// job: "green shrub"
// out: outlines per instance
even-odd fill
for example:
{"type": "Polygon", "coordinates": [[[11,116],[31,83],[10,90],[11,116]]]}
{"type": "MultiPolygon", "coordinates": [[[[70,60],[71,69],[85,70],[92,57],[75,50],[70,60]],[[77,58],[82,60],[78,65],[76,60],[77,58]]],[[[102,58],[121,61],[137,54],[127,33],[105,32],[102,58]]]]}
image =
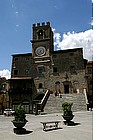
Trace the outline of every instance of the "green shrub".
{"type": "Polygon", "coordinates": [[[15,111],[15,115],[14,113],[15,119],[12,121],[19,122],[27,122],[25,113],[26,113],[22,105],[20,104],[15,111]]]}
{"type": "Polygon", "coordinates": [[[63,114],[65,116],[69,116],[73,115],[73,113],[71,109],[73,104],[74,103],[69,102],[65,102],[62,104],[63,114]]]}

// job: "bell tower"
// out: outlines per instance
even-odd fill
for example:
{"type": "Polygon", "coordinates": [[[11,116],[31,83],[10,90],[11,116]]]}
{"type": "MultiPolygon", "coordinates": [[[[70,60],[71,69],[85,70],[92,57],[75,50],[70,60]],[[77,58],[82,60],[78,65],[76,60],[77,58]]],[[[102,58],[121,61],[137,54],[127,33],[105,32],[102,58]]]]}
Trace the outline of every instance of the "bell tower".
{"type": "Polygon", "coordinates": [[[40,23],[34,24],[32,26],[32,39],[31,41],[32,45],[32,49],[33,67],[33,74],[34,82],[37,90],[39,94],[41,90],[42,91],[46,91],[44,90],[48,88],[47,87],[46,79],[49,79],[52,67],[52,53],[54,48],[53,43],[53,35],[52,28],[50,26],[50,22],[42,22],[44,23],[40,23]]]}
{"type": "Polygon", "coordinates": [[[46,60],[44,59],[48,60],[51,55],[52,52],[54,48],[53,43],[53,34],[52,30],[50,26],[50,22],[45,23],[44,21],[42,24],[38,23],[37,24],[33,24],[32,29],[32,41],[31,39],[32,47],[32,55],[35,60],[36,58],[41,60],[41,58],[45,58],[42,60],[46,60]]]}

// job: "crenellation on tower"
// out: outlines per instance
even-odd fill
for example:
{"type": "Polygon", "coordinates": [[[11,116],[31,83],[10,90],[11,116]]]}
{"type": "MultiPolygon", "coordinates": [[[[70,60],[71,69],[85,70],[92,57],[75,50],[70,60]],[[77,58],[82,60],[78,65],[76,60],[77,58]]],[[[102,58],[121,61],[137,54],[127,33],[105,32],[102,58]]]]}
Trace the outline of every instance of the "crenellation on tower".
{"type": "Polygon", "coordinates": [[[45,22],[42,22],[42,26],[45,26],[45,22]]]}
{"type": "Polygon", "coordinates": [[[46,24],[50,26],[50,22],[46,22],[48,23],[46,24]]]}
{"type": "Polygon", "coordinates": [[[50,22],[48,20],[48,22],[36,23],[32,24],[32,27],[37,27],[46,26],[50,26],[50,22]]]}
{"type": "Polygon", "coordinates": [[[31,25],[34,27],[36,27],[36,24],[31,25]]]}
{"type": "Polygon", "coordinates": [[[37,23],[37,27],[40,26],[40,23],[37,23]]]}

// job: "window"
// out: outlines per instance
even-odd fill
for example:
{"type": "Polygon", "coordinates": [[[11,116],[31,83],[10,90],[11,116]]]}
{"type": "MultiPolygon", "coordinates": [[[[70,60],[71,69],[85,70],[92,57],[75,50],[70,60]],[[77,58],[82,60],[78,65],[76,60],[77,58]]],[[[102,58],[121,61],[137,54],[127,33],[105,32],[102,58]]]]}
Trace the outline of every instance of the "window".
{"type": "Polygon", "coordinates": [[[58,80],[55,84],[55,88],[58,93],[60,90],[60,82],[58,80]]]}
{"type": "Polygon", "coordinates": [[[43,88],[43,87],[42,83],[39,83],[39,88],[38,86],[39,90],[41,88],[43,88]]]}
{"type": "Polygon", "coordinates": [[[16,57],[15,56],[14,61],[18,61],[18,58],[16,57]]]}
{"type": "Polygon", "coordinates": [[[73,92],[75,93],[79,93],[79,85],[78,81],[74,81],[73,84],[73,92]]]}
{"type": "Polygon", "coordinates": [[[1,89],[4,90],[6,89],[6,84],[2,84],[1,89]]]}
{"type": "Polygon", "coordinates": [[[74,54],[75,53],[70,53],[70,56],[73,56],[74,54]]]}
{"type": "Polygon", "coordinates": [[[72,74],[76,73],[75,66],[70,66],[70,73],[72,74]]]}
{"type": "Polygon", "coordinates": [[[26,76],[27,75],[30,73],[29,69],[26,69],[25,72],[26,76]]]}
{"type": "Polygon", "coordinates": [[[58,72],[57,67],[54,67],[53,70],[54,74],[56,72],[58,72]]]}
{"type": "Polygon", "coordinates": [[[14,75],[17,75],[18,74],[18,70],[14,70],[14,75]]]}
{"type": "Polygon", "coordinates": [[[16,68],[16,64],[14,62],[13,64],[13,68],[16,68]]]}
{"type": "Polygon", "coordinates": [[[38,39],[43,39],[43,30],[39,30],[38,33],[38,39]]]}
{"type": "Polygon", "coordinates": [[[29,61],[29,57],[27,57],[26,56],[25,61],[29,61]]]}
{"type": "Polygon", "coordinates": [[[90,74],[92,74],[92,67],[88,67],[87,69],[87,73],[90,74]]]}
{"type": "Polygon", "coordinates": [[[42,67],[38,67],[38,72],[39,74],[43,74],[45,70],[44,67],[45,66],[40,66],[42,67]]]}

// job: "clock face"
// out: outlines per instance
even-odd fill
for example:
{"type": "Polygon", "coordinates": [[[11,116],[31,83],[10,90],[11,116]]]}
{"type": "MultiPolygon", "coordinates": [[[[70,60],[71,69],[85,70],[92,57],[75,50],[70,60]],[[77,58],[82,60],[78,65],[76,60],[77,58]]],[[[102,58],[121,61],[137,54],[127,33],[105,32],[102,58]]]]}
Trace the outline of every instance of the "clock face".
{"type": "Polygon", "coordinates": [[[41,56],[45,55],[45,51],[46,51],[44,47],[38,47],[35,52],[37,56],[41,56]]]}

